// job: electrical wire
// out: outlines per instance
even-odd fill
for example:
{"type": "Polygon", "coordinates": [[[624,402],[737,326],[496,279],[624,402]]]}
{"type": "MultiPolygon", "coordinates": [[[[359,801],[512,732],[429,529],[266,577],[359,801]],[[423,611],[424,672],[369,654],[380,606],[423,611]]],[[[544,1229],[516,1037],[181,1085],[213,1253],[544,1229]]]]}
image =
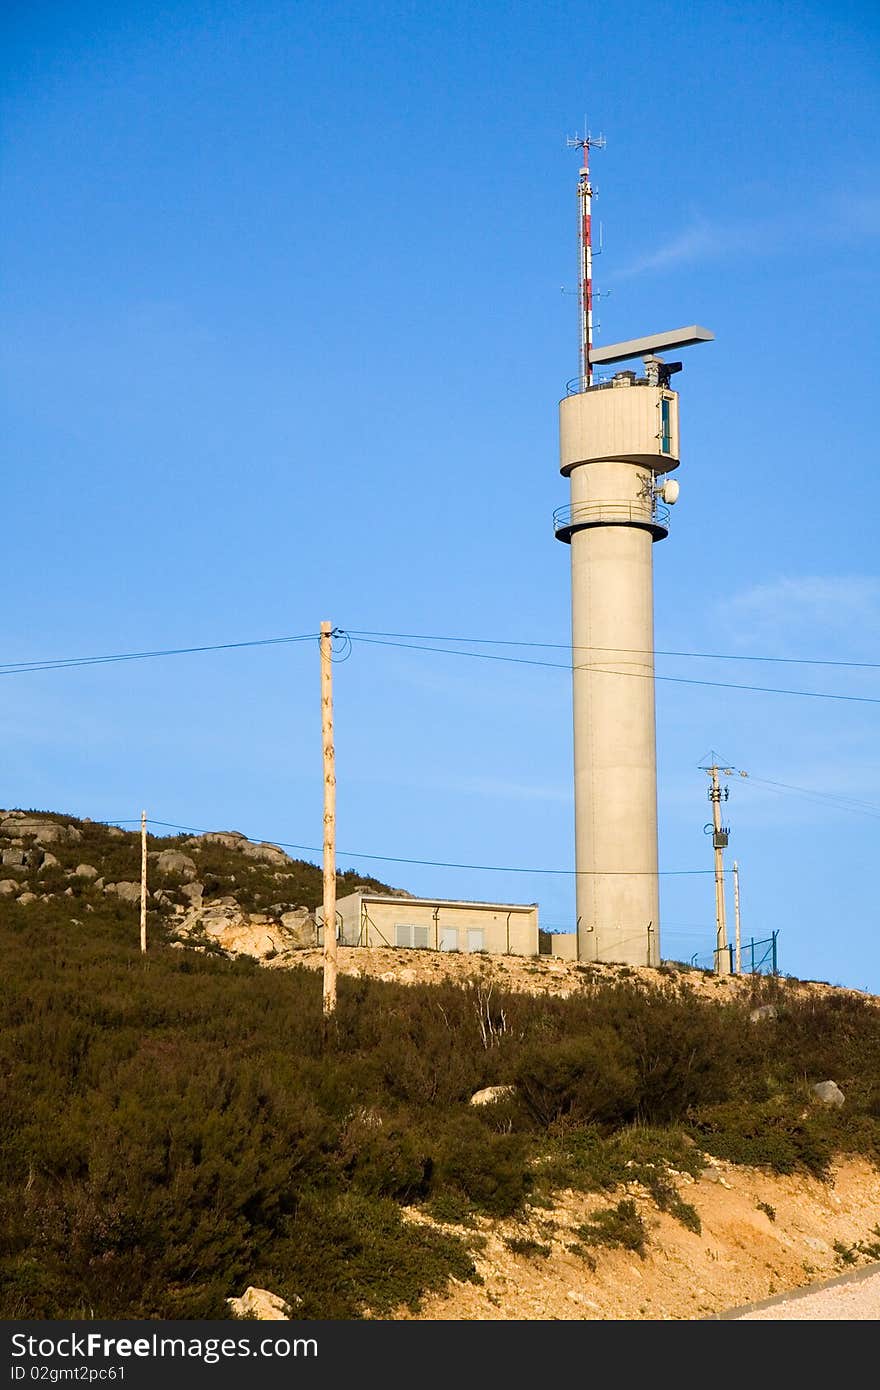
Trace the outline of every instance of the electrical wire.
{"type": "Polygon", "coordinates": [[[0,663],[0,676],[39,671],[105,664],[173,656],[280,645],[302,642],[318,637],[317,632],[296,635],[208,645],[111,654],[99,656],[64,658],[14,663],[0,663]]]}
{"type": "Polygon", "coordinates": [[[790,793],[820,805],[843,811],[865,815],[871,818],[880,819],[880,806],[857,798],[849,798],[836,793],[826,792],[816,789],[809,789],[748,774],[748,781],[768,788],[780,794],[790,793]]]}
{"type": "MultiPolygon", "coordinates": [[[[658,871],[656,875],[651,871],[591,871],[571,869],[536,868],[437,861],[348,851],[340,849],[337,853],[338,858],[359,859],[399,864],[492,872],[517,873],[535,875],[582,876],[682,876],[693,876],[713,874],[714,869],[658,871]]],[[[253,844],[268,844],[284,849],[295,849],[306,853],[321,854],[323,848],[274,839],[260,839],[244,835],[244,839],[253,844]]],[[[148,817],[149,824],[197,835],[216,833],[148,817]]]]}
{"type": "Polygon", "coordinates": [[[657,674],[653,672],[619,671],[587,664],[575,665],[480,652],[472,652],[434,646],[423,646],[401,641],[351,635],[358,641],[370,644],[499,662],[573,671],[579,670],[624,677],[631,677],[686,685],[727,689],[875,705],[880,705],[880,697],[872,697],[761,686],[742,683],[713,681],[657,674]]]}
{"type": "MultiPolygon", "coordinates": [[[[310,633],[214,644],[79,657],[42,659],[18,662],[0,663],[0,675],[5,675],[156,658],[297,643],[317,638],[318,633],[310,633]]],[[[374,631],[336,628],[333,635],[343,641],[343,648],[333,656],[336,661],[348,660],[351,638],[380,645],[409,647],[410,642],[452,642],[460,644],[502,646],[539,650],[612,652],[636,657],[651,654],[649,649],[590,647],[567,644],[492,638],[446,637],[427,634],[388,633],[374,631]]],[[[861,662],[814,658],[799,658],[661,649],[654,649],[654,655],[678,658],[820,666],[845,669],[880,670],[880,662],[861,662]]],[[[820,698],[880,703],[870,698],[719,682],[628,672],[614,672],[609,674],[630,674],[659,680],[820,698]]],[[[458,651],[434,645],[415,646],[411,649],[563,669],[603,669],[598,667],[549,662],[534,659],[507,657],[487,653],[458,651]]]]}
{"type": "Polygon", "coordinates": [[[437,642],[452,642],[474,645],[509,646],[539,649],[618,652],[635,655],[650,654],[674,657],[714,660],[747,661],[785,664],[825,666],[858,669],[880,669],[880,662],[859,662],[814,658],[796,658],[749,654],[736,654],[658,649],[609,648],[592,646],[580,646],[569,643],[555,643],[506,639],[436,636],[427,634],[391,633],[349,629],[350,637],[375,637],[437,642]]]}

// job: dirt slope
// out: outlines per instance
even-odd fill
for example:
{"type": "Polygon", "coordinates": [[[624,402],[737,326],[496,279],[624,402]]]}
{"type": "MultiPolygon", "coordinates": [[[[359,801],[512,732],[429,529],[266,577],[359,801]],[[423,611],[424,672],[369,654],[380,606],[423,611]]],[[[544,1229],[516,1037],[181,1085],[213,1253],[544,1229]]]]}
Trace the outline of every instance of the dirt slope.
{"type": "MultiPolygon", "coordinates": [[[[683,1173],[678,1178],[683,1196],[699,1210],[702,1234],[694,1234],[658,1210],[636,1184],[612,1196],[564,1192],[552,1210],[532,1214],[527,1221],[479,1222],[479,1230],[488,1243],[475,1259],[484,1284],[452,1283],[447,1294],[429,1299],[418,1316],[420,1320],[613,1320],[699,1319],[839,1274],[843,1266],[834,1242],[850,1250],[859,1242],[878,1240],[872,1229],[880,1224],[880,1172],[861,1159],[839,1163],[829,1184],[804,1176],[781,1177],[716,1161],[696,1183],[683,1173]],[[568,1247],[577,1243],[574,1231],[593,1211],[627,1195],[634,1199],[651,1234],[645,1258],[624,1250],[594,1250],[595,1270],[568,1247]],[[514,1255],[504,1241],[530,1239],[550,1254],[514,1255]]],[[[411,1220],[426,1219],[411,1211],[411,1220]]]]}
{"type": "MultiPolygon", "coordinates": [[[[476,980],[488,987],[565,998],[601,984],[624,979],[648,988],[676,981],[710,1000],[750,995],[765,977],[741,976],[717,977],[711,973],[668,965],[659,969],[605,964],[583,965],[548,956],[530,957],[441,952],[415,949],[340,947],[338,951],[338,973],[354,977],[369,976],[406,984],[422,983],[435,984],[451,980],[463,984],[476,980]]],[[[263,963],[274,969],[298,965],[317,970],[324,968],[321,949],[289,951],[263,963]]],[[[786,980],[787,987],[798,993],[847,993],[873,999],[856,990],[845,990],[827,983],[786,980]]]]}
{"type": "MultiPolygon", "coordinates": [[[[477,1220],[477,1228],[487,1245],[475,1258],[483,1284],[452,1282],[447,1293],[430,1298],[418,1316],[421,1320],[532,1320],[699,1319],[828,1278],[842,1270],[841,1247],[856,1264],[868,1258],[854,1248],[859,1244],[876,1245],[880,1223],[880,1173],[862,1158],[839,1161],[828,1184],[804,1175],[785,1177],[707,1158],[708,1168],[697,1182],[687,1172],[674,1175],[682,1197],[698,1210],[703,1230],[698,1236],[661,1211],[637,1183],[609,1195],[561,1192],[551,1208],[506,1221],[477,1220]],[[595,1269],[571,1247],[579,1245],[575,1230],[597,1210],[624,1198],[633,1198],[650,1234],[645,1258],[624,1250],[594,1250],[595,1269]],[[512,1253],[507,1241],[532,1242],[537,1249],[532,1255],[512,1253]]],[[[620,978],[650,988],[676,981],[706,998],[751,997],[758,983],[749,976],[720,979],[700,971],[580,965],[551,958],[489,957],[413,950],[340,948],[339,973],[352,976],[372,976],[405,984],[479,980],[482,986],[566,997],[620,978]]],[[[788,981],[786,986],[797,993],[824,994],[840,989],[827,983],[788,981]]],[[[321,951],[297,951],[295,963],[321,969],[321,951]]],[[[411,1209],[408,1219],[428,1223],[425,1214],[411,1209]]],[[[293,962],[279,958],[268,964],[277,969],[293,962]]]]}

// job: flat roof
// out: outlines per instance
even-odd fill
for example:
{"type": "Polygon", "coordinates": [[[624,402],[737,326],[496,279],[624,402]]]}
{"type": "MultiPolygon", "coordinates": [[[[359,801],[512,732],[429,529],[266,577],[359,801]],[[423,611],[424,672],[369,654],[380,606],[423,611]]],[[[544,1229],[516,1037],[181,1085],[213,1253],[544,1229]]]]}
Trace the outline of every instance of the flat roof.
{"type": "Polygon", "coordinates": [[[590,363],[599,365],[615,363],[669,349],[674,349],[714,340],[714,333],[697,325],[691,326],[590,349],[590,363]]]}
{"type": "Polygon", "coordinates": [[[470,900],[448,900],[433,898],[402,897],[394,894],[379,894],[367,890],[363,891],[356,889],[345,897],[357,896],[372,902],[394,903],[402,907],[413,906],[480,908],[487,908],[506,911],[530,911],[539,907],[538,903],[522,904],[514,904],[476,901],[470,900]]]}

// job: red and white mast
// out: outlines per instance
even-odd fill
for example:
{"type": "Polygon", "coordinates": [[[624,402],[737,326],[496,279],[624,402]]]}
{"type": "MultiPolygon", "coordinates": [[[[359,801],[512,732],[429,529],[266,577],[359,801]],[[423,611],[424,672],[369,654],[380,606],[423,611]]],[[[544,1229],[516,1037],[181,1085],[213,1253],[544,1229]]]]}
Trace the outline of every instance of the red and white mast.
{"type": "Polygon", "coordinates": [[[583,165],[579,173],[577,194],[578,202],[579,297],[580,363],[581,389],[587,389],[592,383],[592,369],[591,358],[593,331],[592,242],[591,206],[593,193],[589,170],[589,152],[592,147],[603,148],[606,140],[601,136],[594,138],[587,132],[582,138],[577,136],[567,141],[568,146],[580,148],[583,152],[583,165]]]}

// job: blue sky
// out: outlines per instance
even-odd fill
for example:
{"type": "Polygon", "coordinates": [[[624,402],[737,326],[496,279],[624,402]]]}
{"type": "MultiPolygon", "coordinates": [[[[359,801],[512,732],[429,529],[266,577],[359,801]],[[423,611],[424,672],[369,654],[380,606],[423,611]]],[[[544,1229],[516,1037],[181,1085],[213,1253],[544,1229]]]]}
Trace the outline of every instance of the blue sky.
{"type": "MultiPolygon", "coordinates": [[[[715,331],[716,343],[688,353],[682,376],[682,490],[669,539],[656,549],[657,648],[751,656],[880,662],[874,429],[878,279],[878,13],[872,4],[412,4],[242,3],[92,4],[9,4],[3,16],[4,622],[6,661],[216,643],[315,631],[324,617],[347,629],[562,643],[568,639],[568,551],[552,539],[551,512],[568,499],[557,469],[557,401],[577,363],[574,218],[577,157],[564,144],[584,118],[609,141],[593,162],[606,249],[596,264],[602,343],[696,321],[715,331]]],[[[304,644],[0,678],[6,723],[3,802],[111,819],[138,815],[311,845],[320,843],[321,783],[317,651],[304,644]]],[[[783,970],[880,991],[876,887],[880,706],[658,681],[661,865],[668,870],[711,868],[703,755],[712,747],[753,777],[734,779],[728,809],[748,937],[778,929],[783,970]],[[768,782],[822,792],[809,798],[768,782]]],[[[336,672],[340,842],[342,850],[471,863],[567,869],[572,863],[570,688],[565,671],[358,644],[336,672]]],[[[399,866],[387,878],[418,893],[539,901],[546,925],[572,925],[572,878],[399,866]]],[[[880,671],[659,656],[659,675],[880,698],[880,671]]],[[[685,958],[712,945],[712,877],[663,878],[664,955],[685,958]]]]}

